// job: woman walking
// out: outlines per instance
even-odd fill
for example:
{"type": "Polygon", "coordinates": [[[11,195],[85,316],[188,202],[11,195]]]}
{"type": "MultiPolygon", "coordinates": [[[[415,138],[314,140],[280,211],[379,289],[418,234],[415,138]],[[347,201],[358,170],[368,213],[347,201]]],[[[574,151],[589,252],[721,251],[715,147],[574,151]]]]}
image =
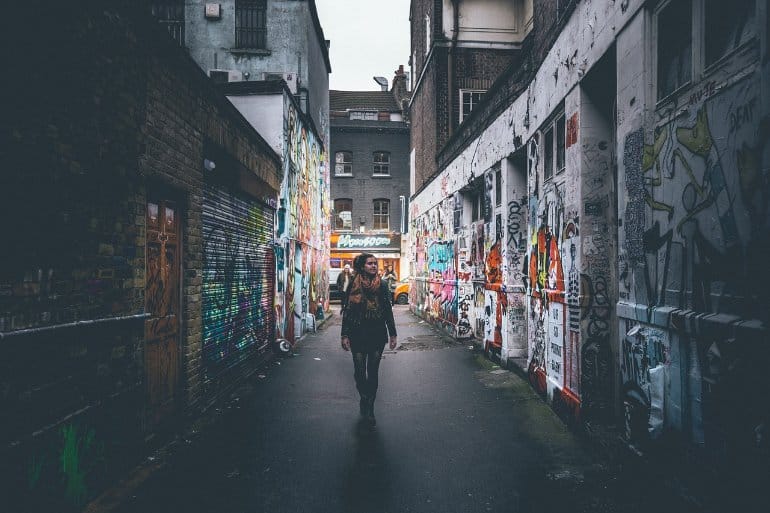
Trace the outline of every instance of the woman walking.
{"type": "Polygon", "coordinates": [[[373,427],[376,423],[374,412],[374,403],[377,391],[379,365],[385,345],[388,343],[391,350],[397,346],[397,334],[387,285],[380,278],[377,273],[377,259],[371,254],[363,253],[354,259],[355,276],[347,291],[347,307],[343,316],[341,335],[341,345],[344,350],[352,352],[354,365],[354,376],[357,389],[360,395],[360,414],[373,427]]]}

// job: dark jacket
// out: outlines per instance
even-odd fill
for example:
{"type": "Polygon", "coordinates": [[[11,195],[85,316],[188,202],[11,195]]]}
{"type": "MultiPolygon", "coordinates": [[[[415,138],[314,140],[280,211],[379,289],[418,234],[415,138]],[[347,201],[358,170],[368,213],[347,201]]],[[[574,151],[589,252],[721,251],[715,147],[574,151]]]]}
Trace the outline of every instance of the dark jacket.
{"type": "MultiPolygon", "coordinates": [[[[351,338],[351,342],[355,342],[359,335],[368,337],[370,335],[376,339],[372,341],[387,343],[387,336],[397,336],[396,326],[395,324],[391,301],[391,295],[388,289],[388,284],[382,281],[378,291],[379,299],[380,318],[376,320],[363,319],[356,310],[346,306],[343,312],[341,336],[351,338]],[[383,339],[381,336],[384,333],[386,335],[383,339]],[[383,329],[387,326],[387,332],[383,329]]],[[[349,286],[343,297],[343,305],[348,305],[349,286]]]]}
{"type": "Polygon", "coordinates": [[[351,271],[348,278],[348,282],[347,287],[344,286],[345,280],[345,274],[343,270],[338,276],[336,281],[338,290],[341,294],[341,302],[342,310],[344,311],[347,305],[348,291],[355,277],[355,273],[351,271]]]}

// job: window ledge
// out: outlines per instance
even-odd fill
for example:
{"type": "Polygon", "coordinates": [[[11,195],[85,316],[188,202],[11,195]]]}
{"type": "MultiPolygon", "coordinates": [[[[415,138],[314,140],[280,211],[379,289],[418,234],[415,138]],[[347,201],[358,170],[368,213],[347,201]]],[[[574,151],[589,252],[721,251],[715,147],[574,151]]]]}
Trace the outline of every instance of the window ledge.
{"type": "Polygon", "coordinates": [[[333,177],[336,178],[352,178],[355,176],[352,174],[334,174],[333,177]]]}
{"type": "Polygon", "coordinates": [[[372,178],[375,179],[391,179],[392,177],[392,175],[372,175],[372,178]]]}
{"type": "Polygon", "coordinates": [[[265,49],[247,48],[231,48],[227,51],[234,54],[245,54],[263,56],[267,56],[273,53],[269,50],[265,49]]]}

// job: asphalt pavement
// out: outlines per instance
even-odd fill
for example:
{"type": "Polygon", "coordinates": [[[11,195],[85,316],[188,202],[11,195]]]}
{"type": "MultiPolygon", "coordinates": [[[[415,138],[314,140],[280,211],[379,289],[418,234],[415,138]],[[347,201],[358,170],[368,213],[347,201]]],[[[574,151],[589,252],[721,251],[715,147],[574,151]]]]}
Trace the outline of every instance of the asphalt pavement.
{"type": "Polygon", "coordinates": [[[316,333],[307,334],[295,347],[292,355],[276,359],[239,386],[228,400],[163,453],[154,455],[126,481],[88,507],[90,513],[352,512],[360,513],[409,512],[632,512],[698,511],[694,504],[674,493],[653,473],[613,460],[567,428],[524,380],[514,373],[496,366],[471,346],[446,337],[410,313],[407,306],[395,306],[400,347],[385,352],[380,369],[380,386],[376,405],[377,427],[370,428],[360,422],[351,355],[339,347],[340,316],[329,318],[316,333]]]}

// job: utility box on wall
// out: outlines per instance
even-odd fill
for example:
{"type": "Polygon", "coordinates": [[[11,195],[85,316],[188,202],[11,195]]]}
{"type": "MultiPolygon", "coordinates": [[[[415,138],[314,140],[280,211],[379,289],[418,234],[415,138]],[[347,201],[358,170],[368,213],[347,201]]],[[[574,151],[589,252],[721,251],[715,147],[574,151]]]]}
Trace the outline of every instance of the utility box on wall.
{"type": "Polygon", "coordinates": [[[217,3],[205,3],[205,18],[211,20],[216,20],[221,19],[221,4],[217,3]]]}

